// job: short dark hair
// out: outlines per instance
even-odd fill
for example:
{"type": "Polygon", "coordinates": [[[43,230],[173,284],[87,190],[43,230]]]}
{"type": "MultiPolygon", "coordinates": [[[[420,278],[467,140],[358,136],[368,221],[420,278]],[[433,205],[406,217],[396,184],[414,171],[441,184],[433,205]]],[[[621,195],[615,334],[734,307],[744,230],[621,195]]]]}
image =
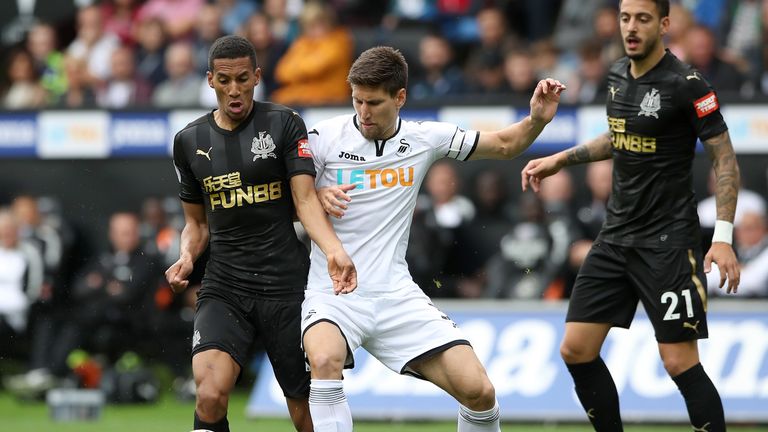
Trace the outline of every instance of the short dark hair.
{"type": "Polygon", "coordinates": [[[349,72],[347,80],[351,85],[379,88],[384,88],[392,97],[401,89],[406,88],[408,83],[408,65],[403,55],[399,50],[386,46],[378,46],[364,51],[353,64],[349,72]]]}
{"type": "MultiPolygon", "coordinates": [[[[670,12],[670,1],[668,0],[649,0],[655,3],[655,4],[660,14],[660,18],[668,17],[670,12]]],[[[622,0],[620,0],[619,5],[621,5],[622,0]]]]}
{"type": "Polygon", "coordinates": [[[213,43],[209,51],[208,65],[209,71],[213,72],[213,64],[215,59],[233,59],[247,57],[249,58],[254,70],[258,67],[255,48],[246,38],[235,35],[228,35],[219,38],[213,43]]]}

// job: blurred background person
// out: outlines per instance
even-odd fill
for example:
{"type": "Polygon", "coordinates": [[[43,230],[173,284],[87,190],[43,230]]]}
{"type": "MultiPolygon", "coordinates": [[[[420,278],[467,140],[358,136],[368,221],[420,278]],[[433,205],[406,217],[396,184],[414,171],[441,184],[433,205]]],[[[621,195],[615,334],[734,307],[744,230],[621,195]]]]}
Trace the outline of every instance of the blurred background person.
{"type": "Polygon", "coordinates": [[[248,0],[215,0],[211,3],[216,6],[220,14],[220,27],[223,34],[233,34],[238,32],[252,14],[256,13],[258,9],[256,2],[248,0]]]}
{"type": "Polygon", "coordinates": [[[99,88],[110,75],[110,59],[113,51],[117,49],[120,43],[118,37],[113,34],[104,32],[104,24],[101,9],[96,6],[85,6],[77,12],[77,33],[75,38],[68,46],[66,54],[86,61],[87,65],[86,83],[99,88]]]}
{"type": "Polygon", "coordinates": [[[138,15],[141,4],[141,0],[104,0],[100,4],[104,21],[104,29],[105,33],[112,34],[118,37],[121,44],[133,47],[136,42],[136,37],[138,30],[138,15]]]}
{"type": "Polygon", "coordinates": [[[139,76],[140,76],[154,88],[160,83],[166,80],[168,76],[166,72],[165,61],[165,53],[167,46],[167,38],[161,21],[156,18],[150,18],[142,21],[138,25],[139,30],[137,38],[136,57],[136,69],[139,76]]]}
{"type": "Polygon", "coordinates": [[[261,80],[256,89],[262,89],[263,94],[270,95],[278,86],[275,77],[275,71],[277,62],[282,56],[287,48],[286,43],[274,35],[267,15],[261,12],[258,12],[251,15],[244,24],[241,35],[250,41],[253,45],[256,51],[258,64],[261,70],[261,80]]]}
{"type": "Polygon", "coordinates": [[[40,82],[38,73],[35,68],[34,60],[30,53],[25,50],[20,48],[11,52],[6,62],[7,79],[0,90],[0,96],[3,108],[13,110],[27,110],[43,108],[47,103],[48,95],[40,82]]]}
{"type": "Polygon", "coordinates": [[[87,64],[86,60],[76,57],[68,55],[64,57],[63,64],[66,81],[66,88],[64,92],[53,106],[53,108],[62,108],[66,109],[73,108],[91,108],[97,106],[97,100],[96,93],[93,88],[89,83],[88,78],[87,64]]]}
{"type": "Polygon", "coordinates": [[[290,106],[305,106],[347,103],[350,96],[350,90],[346,80],[347,74],[351,66],[354,46],[352,38],[347,29],[336,24],[334,11],[330,7],[319,2],[309,2],[304,7],[300,16],[301,34],[288,48],[276,65],[275,78],[279,85],[270,97],[274,102],[290,106]]]}
{"type": "Polygon", "coordinates": [[[4,356],[16,357],[23,354],[17,351],[25,345],[20,342],[26,334],[28,321],[28,314],[30,306],[38,297],[43,281],[43,267],[42,258],[35,247],[23,241],[19,237],[20,226],[16,217],[8,208],[0,208],[0,342],[0,352],[4,356]]]}
{"type": "Polygon", "coordinates": [[[683,60],[695,67],[710,83],[721,94],[729,93],[739,95],[745,82],[745,78],[735,65],[722,58],[719,53],[719,48],[714,35],[710,29],[702,25],[697,24],[690,27],[685,34],[684,51],[684,56],[683,60]]]}
{"type": "Polygon", "coordinates": [[[588,40],[578,49],[578,67],[576,75],[570,84],[568,99],[571,103],[588,104],[598,103],[604,101],[607,94],[607,85],[608,64],[604,60],[602,43],[598,40],[588,40]]]}
{"type": "Polygon", "coordinates": [[[141,6],[137,18],[140,22],[150,18],[157,18],[163,23],[164,29],[170,39],[174,41],[186,39],[191,36],[197,18],[205,3],[205,0],[148,0],[141,6]]]}
{"type": "Polygon", "coordinates": [[[419,44],[419,60],[409,84],[410,88],[408,95],[411,100],[440,100],[448,97],[459,96],[464,92],[464,78],[461,70],[454,62],[453,50],[449,42],[444,38],[438,35],[431,34],[422,38],[419,44]]]}
{"type": "Polygon", "coordinates": [[[222,18],[221,10],[217,4],[207,4],[202,7],[196,20],[192,40],[192,44],[195,54],[195,62],[197,73],[202,76],[208,71],[208,55],[211,46],[216,39],[224,34],[221,26],[222,18]]]}
{"type": "Polygon", "coordinates": [[[152,88],[136,71],[134,52],[132,48],[127,46],[120,46],[111,54],[110,76],[98,93],[97,99],[100,107],[111,109],[121,109],[147,106],[151,102],[152,88]]]}
{"type": "Polygon", "coordinates": [[[48,97],[48,103],[55,103],[58,99],[66,90],[66,77],[64,73],[64,67],[63,63],[64,57],[58,46],[58,39],[55,28],[51,25],[46,23],[37,23],[31,27],[27,34],[26,43],[26,48],[33,58],[35,70],[40,79],[40,84],[47,93],[48,97]]]}
{"type": "Polygon", "coordinates": [[[426,194],[419,197],[416,206],[423,226],[432,232],[429,236],[435,242],[428,246],[429,256],[436,261],[431,266],[437,271],[423,288],[427,295],[439,297],[457,297],[457,285],[460,279],[470,274],[472,268],[469,258],[472,254],[468,237],[467,227],[475,217],[475,209],[471,200],[461,194],[461,181],[457,168],[454,163],[447,159],[435,161],[428,172],[424,184],[426,194]],[[438,255],[437,250],[441,251],[438,255]]]}
{"type": "Polygon", "coordinates": [[[175,42],[169,46],[165,54],[165,67],[168,78],[155,87],[152,97],[153,106],[164,108],[181,107],[198,107],[201,95],[201,83],[202,77],[195,71],[194,54],[192,46],[186,42],[175,42]]]}
{"type": "Polygon", "coordinates": [[[504,55],[503,68],[505,79],[505,89],[504,93],[510,95],[513,99],[521,102],[527,100],[534,90],[538,82],[532,57],[528,51],[521,48],[511,50],[504,55]]]}

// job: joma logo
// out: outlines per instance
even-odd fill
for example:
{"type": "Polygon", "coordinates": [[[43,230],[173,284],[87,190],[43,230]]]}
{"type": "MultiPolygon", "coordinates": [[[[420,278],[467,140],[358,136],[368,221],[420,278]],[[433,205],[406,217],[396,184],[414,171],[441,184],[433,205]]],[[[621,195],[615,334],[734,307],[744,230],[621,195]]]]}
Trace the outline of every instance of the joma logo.
{"type": "Polygon", "coordinates": [[[339,155],[337,156],[341,159],[344,159],[356,161],[366,161],[366,159],[362,156],[357,155],[342,151],[341,151],[339,155]]]}

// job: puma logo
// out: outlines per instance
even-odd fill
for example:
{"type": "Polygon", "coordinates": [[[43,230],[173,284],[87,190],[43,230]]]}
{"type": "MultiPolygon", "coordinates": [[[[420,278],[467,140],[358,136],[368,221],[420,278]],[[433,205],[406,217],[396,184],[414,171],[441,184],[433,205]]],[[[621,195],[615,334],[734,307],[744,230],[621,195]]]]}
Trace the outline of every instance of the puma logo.
{"type": "Polygon", "coordinates": [[[611,99],[614,100],[615,94],[617,94],[620,90],[620,88],[610,86],[609,90],[611,94],[611,99]]]}
{"type": "Polygon", "coordinates": [[[212,145],[207,152],[202,151],[201,149],[197,149],[196,151],[196,155],[200,155],[205,156],[211,162],[210,153],[212,149],[212,145]]]}
{"type": "Polygon", "coordinates": [[[698,319],[694,324],[692,324],[688,322],[683,322],[683,328],[689,328],[693,330],[698,334],[699,332],[698,328],[697,328],[700,322],[698,319]]]}
{"type": "Polygon", "coordinates": [[[691,79],[701,80],[701,79],[697,72],[693,72],[692,74],[686,76],[686,80],[693,80],[691,79]]]}
{"type": "Polygon", "coordinates": [[[696,432],[709,432],[709,430],[708,428],[710,424],[710,422],[707,422],[700,428],[693,426],[693,431],[696,432]]]}

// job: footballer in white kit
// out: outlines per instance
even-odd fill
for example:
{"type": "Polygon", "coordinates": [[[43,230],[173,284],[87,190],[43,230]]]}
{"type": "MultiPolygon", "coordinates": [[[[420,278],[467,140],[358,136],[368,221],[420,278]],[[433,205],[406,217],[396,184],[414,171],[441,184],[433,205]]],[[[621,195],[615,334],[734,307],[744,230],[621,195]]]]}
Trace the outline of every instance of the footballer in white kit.
{"type": "Polygon", "coordinates": [[[354,259],[358,274],[358,288],[350,294],[336,296],[327,273],[324,254],[313,243],[308,284],[302,309],[302,334],[315,323],[328,320],[340,328],[347,342],[348,352],[345,367],[353,367],[352,352],[361,346],[392,370],[419,376],[413,370],[406,370],[406,364],[420,356],[444,350],[453,345],[469,344],[455,324],[442,312],[436,308],[412,279],[405,258],[412,217],[420,186],[433,161],[446,157],[463,161],[469,158],[477,145],[479,132],[471,130],[464,130],[452,124],[431,121],[417,122],[398,119],[395,134],[387,140],[368,140],[359,132],[356,115],[343,115],[321,122],[309,131],[309,142],[315,165],[317,188],[346,184],[357,184],[356,188],[348,192],[354,202],[340,219],[332,218],[334,228],[346,250],[354,259]]]}

